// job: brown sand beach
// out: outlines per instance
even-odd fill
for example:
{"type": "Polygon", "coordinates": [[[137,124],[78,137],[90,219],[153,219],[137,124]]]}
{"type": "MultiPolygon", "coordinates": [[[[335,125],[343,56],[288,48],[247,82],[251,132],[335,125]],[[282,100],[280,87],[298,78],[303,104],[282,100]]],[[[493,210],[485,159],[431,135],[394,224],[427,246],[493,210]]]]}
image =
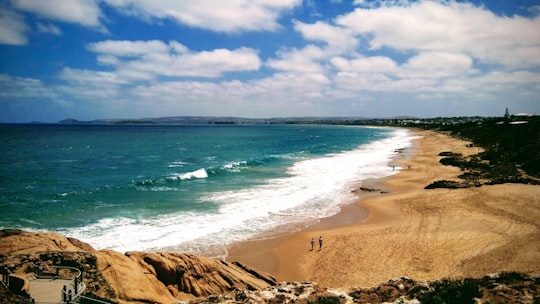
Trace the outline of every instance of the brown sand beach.
{"type": "Polygon", "coordinates": [[[408,159],[396,160],[403,169],[397,174],[382,181],[381,185],[371,184],[369,188],[387,189],[389,193],[371,195],[367,198],[360,199],[356,205],[347,206],[338,214],[300,232],[264,240],[255,240],[237,244],[230,248],[227,260],[238,261],[275,275],[278,281],[315,281],[324,286],[333,287],[371,287],[395,277],[407,276],[417,280],[424,280],[448,277],[480,276],[501,271],[515,271],[540,274],[540,186],[517,184],[488,185],[463,189],[423,189],[427,185],[436,180],[457,180],[460,173],[460,168],[440,165],[438,153],[448,151],[469,155],[479,153],[479,148],[466,148],[466,142],[432,131],[410,130],[417,136],[412,153],[408,159]],[[318,245],[318,237],[323,236],[324,244],[321,251],[318,245]],[[310,238],[316,239],[315,250],[311,251],[310,238]],[[362,211],[368,209],[368,218],[362,219],[362,211]]]}

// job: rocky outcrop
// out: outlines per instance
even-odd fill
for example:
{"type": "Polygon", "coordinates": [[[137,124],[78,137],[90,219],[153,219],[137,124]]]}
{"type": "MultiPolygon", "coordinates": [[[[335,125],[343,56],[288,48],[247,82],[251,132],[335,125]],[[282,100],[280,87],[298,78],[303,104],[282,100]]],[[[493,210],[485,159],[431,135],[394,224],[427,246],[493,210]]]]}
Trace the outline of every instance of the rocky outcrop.
{"type": "Polygon", "coordinates": [[[29,232],[11,229],[7,229],[5,230],[0,230],[0,256],[27,254],[35,253],[39,252],[56,251],[74,252],[75,251],[95,251],[90,245],[76,239],[68,238],[61,234],[52,232],[29,232]]]}
{"type": "Polygon", "coordinates": [[[295,304],[318,303],[374,303],[416,304],[425,303],[458,303],[462,304],[471,303],[527,303],[534,304],[540,302],[540,278],[512,272],[489,275],[479,279],[447,279],[418,282],[406,277],[393,279],[372,288],[355,288],[351,290],[345,290],[326,288],[312,282],[283,282],[278,285],[257,291],[237,290],[229,293],[192,301],[191,304],[206,304],[210,303],[221,304],[247,304],[268,303],[295,304]]]}
{"type": "Polygon", "coordinates": [[[235,289],[258,290],[276,284],[274,277],[237,263],[231,263],[215,259],[177,253],[147,252],[129,252],[124,254],[110,250],[95,250],[87,244],[78,240],[69,238],[57,233],[35,233],[16,230],[1,230],[0,235],[0,266],[7,266],[12,272],[27,275],[33,270],[33,264],[77,267],[82,271],[84,281],[87,287],[86,296],[109,300],[120,303],[172,303],[182,300],[191,300],[216,294],[227,293],[235,289]]]}
{"type": "Polygon", "coordinates": [[[242,288],[250,290],[258,290],[275,284],[276,282],[274,278],[267,274],[263,274],[238,263],[231,263],[210,258],[185,254],[165,253],[127,252],[126,255],[148,273],[155,277],[173,293],[184,293],[197,297],[221,293],[238,288],[242,288]]]}
{"type": "Polygon", "coordinates": [[[434,189],[441,188],[452,189],[467,188],[471,186],[467,183],[459,181],[447,180],[440,180],[432,183],[426,186],[425,189],[434,189]]]}

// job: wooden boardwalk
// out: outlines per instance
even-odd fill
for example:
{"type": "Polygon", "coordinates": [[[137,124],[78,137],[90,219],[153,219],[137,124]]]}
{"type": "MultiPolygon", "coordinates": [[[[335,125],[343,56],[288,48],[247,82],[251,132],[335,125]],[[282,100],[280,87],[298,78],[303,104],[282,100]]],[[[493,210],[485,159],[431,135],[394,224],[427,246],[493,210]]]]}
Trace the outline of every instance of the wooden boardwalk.
{"type": "Polygon", "coordinates": [[[31,297],[35,299],[36,303],[62,303],[62,290],[64,285],[68,285],[68,289],[72,289],[73,279],[47,278],[35,278],[29,277],[29,293],[31,297]]]}

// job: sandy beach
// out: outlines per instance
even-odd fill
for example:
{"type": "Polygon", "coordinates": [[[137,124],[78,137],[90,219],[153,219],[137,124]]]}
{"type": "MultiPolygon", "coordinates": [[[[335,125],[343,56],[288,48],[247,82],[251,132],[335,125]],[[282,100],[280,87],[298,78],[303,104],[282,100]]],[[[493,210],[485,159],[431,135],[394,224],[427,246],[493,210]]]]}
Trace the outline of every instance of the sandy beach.
{"type": "Polygon", "coordinates": [[[238,261],[274,275],[278,281],[315,281],[326,287],[371,287],[395,277],[407,276],[416,280],[424,280],[448,277],[479,276],[502,271],[517,271],[536,274],[540,274],[540,186],[520,184],[505,184],[463,189],[444,189],[424,190],[425,186],[436,180],[457,180],[461,172],[459,168],[440,165],[438,153],[448,151],[469,155],[479,153],[479,148],[466,148],[467,142],[431,131],[410,130],[418,136],[409,156],[395,161],[402,169],[399,173],[382,181],[371,181],[368,188],[384,189],[386,193],[369,193],[367,198],[360,193],[358,203],[344,207],[340,213],[302,231],[264,240],[255,240],[236,244],[229,249],[228,261],[238,261]],[[316,241],[315,250],[311,251],[310,239],[323,237],[324,243],[321,251],[316,241]]]}

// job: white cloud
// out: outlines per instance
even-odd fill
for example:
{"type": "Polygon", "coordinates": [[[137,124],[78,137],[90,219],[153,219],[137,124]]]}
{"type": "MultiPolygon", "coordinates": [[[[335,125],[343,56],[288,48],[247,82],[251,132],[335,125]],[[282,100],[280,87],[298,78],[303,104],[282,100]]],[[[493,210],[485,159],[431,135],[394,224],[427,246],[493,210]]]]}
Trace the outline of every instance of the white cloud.
{"type": "Polygon", "coordinates": [[[353,12],[340,17],[335,21],[339,26],[348,27],[369,41],[372,51],[387,47],[402,51],[436,51],[458,53],[465,53],[484,62],[492,64],[502,64],[513,67],[524,67],[533,65],[540,66],[540,31],[534,30],[540,27],[540,16],[533,19],[517,16],[508,17],[498,16],[487,10],[469,3],[423,1],[417,2],[405,2],[406,5],[396,6],[380,6],[372,9],[358,8],[353,12]]]}
{"type": "Polygon", "coordinates": [[[55,95],[53,91],[45,86],[41,80],[30,78],[19,77],[15,77],[5,74],[0,74],[0,98],[37,98],[35,97],[41,98],[54,97],[55,95]]]}
{"type": "Polygon", "coordinates": [[[313,100],[321,100],[325,95],[325,91],[330,81],[325,75],[319,74],[293,73],[279,73],[266,78],[242,82],[237,80],[223,81],[217,83],[204,81],[170,81],[138,86],[131,90],[131,94],[138,100],[138,106],[148,109],[157,115],[165,115],[170,112],[181,113],[187,113],[193,115],[211,115],[224,116],[231,115],[238,116],[261,117],[300,115],[315,114],[318,106],[313,100]],[[159,107],[152,107],[148,104],[159,104],[159,107]]]}
{"type": "Polygon", "coordinates": [[[322,41],[335,48],[338,48],[346,51],[354,48],[357,46],[358,42],[353,33],[350,29],[331,25],[320,21],[312,24],[308,24],[298,21],[294,21],[295,30],[300,32],[306,40],[318,41],[322,41]]]}
{"type": "Polygon", "coordinates": [[[39,22],[36,25],[37,28],[39,32],[52,34],[55,35],[61,35],[62,33],[60,29],[56,26],[53,24],[46,24],[39,22]]]}
{"type": "Polygon", "coordinates": [[[378,56],[373,56],[371,57],[366,57],[349,60],[342,57],[333,57],[330,61],[339,71],[344,72],[373,73],[382,73],[397,72],[397,65],[392,59],[388,57],[378,56]]]}
{"type": "Polygon", "coordinates": [[[423,52],[418,55],[412,57],[403,65],[403,69],[400,73],[402,77],[423,77],[436,79],[438,78],[464,75],[470,72],[473,64],[472,58],[466,55],[462,54],[438,52],[423,52]]]}
{"type": "Polygon", "coordinates": [[[267,61],[266,65],[274,69],[282,71],[309,73],[321,73],[325,69],[321,66],[320,61],[326,59],[327,53],[319,47],[312,45],[308,45],[302,49],[298,49],[294,48],[290,49],[285,49],[278,52],[278,58],[272,58],[267,61]]]}
{"type": "Polygon", "coordinates": [[[241,48],[235,50],[219,49],[186,54],[164,54],[160,53],[148,54],[138,60],[129,61],[119,69],[123,69],[141,71],[146,71],[160,76],[179,77],[221,77],[223,73],[237,71],[253,71],[258,69],[261,63],[256,51],[246,48],[241,48]]]}
{"type": "MultiPolygon", "coordinates": [[[[488,99],[495,100],[498,94],[511,92],[534,91],[539,92],[540,75],[534,72],[526,71],[503,72],[499,71],[488,72],[483,74],[468,68],[467,58],[457,59],[458,64],[453,67],[443,68],[444,64],[430,66],[429,62],[441,54],[434,54],[428,53],[413,57],[407,62],[391,70],[384,71],[352,70],[350,62],[342,58],[334,58],[333,62],[341,70],[332,78],[335,88],[344,96],[352,97],[372,92],[399,93],[409,93],[424,97],[431,96],[448,99],[458,98],[461,100],[466,99],[484,100],[488,99]]],[[[450,54],[443,54],[443,57],[450,54]]]]}
{"type": "Polygon", "coordinates": [[[70,68],[63,68],[57,76],[60,79],[65,80],[68,84],[56,86],[57,91],[71,97],[70,99],[86,100],[98,103],[103,103],[105,107],[107,103],[114,102],[119,98],[123,98],[123,87],[121,86],[128,84],[128,82],[115,73],[109,72],[86,70],[70,68]]]}
{"type": "MultiPolygon", "coordinates": [[[[45,1],[39,0],[12,0],[10,8],[5,5],[0,5],[0,44],[24,45],[28,43],[28,39],[27,34],[29,27],[25,22],[22,12],[35,14],[39,17],[45,20],[53,20],[62,22],[79,24],[83,26],[90,27],[106,32],[106,30],[100,22],[101,12],[96,0],[49,0],[45,1]]],[[[49,22],[36,22],[36,31],[56,35],[62,35],[61,30],[55,25],[49,22]]]]}
{"type": "Polygon", "coordinates": [[[108,72],[96,71],[75,69],[71,68],[65,68],[59,73],[58,77],[69,82],[73,82],[89,84],[89,83],[94,84],[107,85],[111,84],[116,85],[126,83],[118,78],[114,73],[108,72]]]}
{"type": "Polygon", "coordinates": [[[108,4],[117,8],[126,14],[133,15],[137,15],[144,18],[150,17],[162,19],[169,18],[174,18],[177,22],[191,26],[219,32],[258,31],[276,31],[281,26],[276,22],[283,12],[288,11],[301,4],[302,0],[280,0],[276,1],[264,0],[240,0],[218,1],[209,0],[187,1],[180,1],[158,0],[151,1],[133,0],[105,0],[108,4]]]}
{"type": "Polygon", "coordinates": [[[104,41],[90,44],[87,47],[89,50],[94,52],[123,57],[137,57],[142,56],[147,54],[158,53],[166,53],[169,51],[170,47],[163,42],[158,40],[142,41],[129,41],[125,40],[121,41],[113,40],[104,41]]]}
{"type": "Polygon", "coordinates": [[[24,45],[28,43],[26,35],[28,28],[24,21],[23,16],[11,10],[6,9],[0,6],[0,44],[20,45],[24,45]]]}
{"type": "Polygon", "coordinates": [[[230,102],[237,99],[246,100],[273,100],[276,98],[283,98],[290,101],[291,99],[304,98],[308,96],[321,95],[324,86],[329,84],[330,80],[325,76],[321,74],[311,74],[279,73],[270,77],[246,82],[241,82],[236,80],[230,81],[223,81],[218,83],[203,81],[167,81],[154,84],[138,86],[131,91],[136,95],[144,97],[154,101],[156,99],[169,101],[190,100],[214,100],[217,102],[221,102],[225,101],[230,102]]]}
{"type": "Polygon", "coordinates": [[[232,50],[224,49],[216,49],[208,51],[193,52],[183,45],[175,41],[166,44],[161,41],[153,40],[151,41],[106,41],[89,44],[87,49],[100,54],[98,61],[102,64],[107,64],[115,66],[119,74],[127,78],[143,80],[158,76],[177,77],[221,77],[225,72],[246,71],[254,71],[260,68],[261,62],[256,50],[244,47],[232,50]]]}
{"type": "Polygon", "coordinates": [[[323,96],[326,88],[331,82],[325,75],[318,73],[278,73],[269,77],[249,83],[256,88],[261,95],[273,96],[287,101],[300,100],[304,100],[307,98],[318,98],[323,96]]]}
{"type": "Polygon", "coordinates": [[[527,71],[503,72],[498,71],[494,71],[480,76],[476,78],[474,90],[486,90],[486,88],[495,91],[510,91],[514,89],[523,85],[532,85],[540,83],[540,74],[527,71]]]}
{"type": "Polygon", "coordinates": [[[455,78],[468,79],[476,73],[472,67],[472,59],[468,56],[461,54],[434,52],[424,52],[412,57],[400,66],[389,57],[377,56],[348,59],[341,57],[334,57],[330,61],[337,70],[337,75],[333,78],[338,89],[348,91],[350,96],[368,91],[375,92],[419,92],[445,90],[446,80],[455,78]]]}
{"type": "MultiPolygon", "coordinates": [[[[304,38],[290,42],[291,36],[284,37],[289,43],[264,60],[265,70],[260,55],[275,51],[269,48],[258,50],[257,41],[246,41],[240,31],[273,31],[279,29],[278,19],[299,4],[300,0],[234,1],[178,1],[106,0],[65,2],[90,12],[89,16],[68,15],[65,9],[55,12],[37,0],[12,0],[19,12],[0,10],[0,43],[26,44],[27,29],[22,11],[36,14],[35,29],[46,33],[61,34],[57,22],[68,22],[99,28],[102,16],[98,5],[108,4],[133,17],[174,20],[182,24],[224,33],[237,33],[233,43],[242,42],[239,47],[192,50],[178,41],[144,40],[108,40],[87,44],[86,49],[95,55],[101,71],[66,67],[56,75],[64,84],[47,86],[39,80],[0,75],[0,98],[36,98],[49,97],[102,109],[106,116],[131,115],[131,108],[137,108],[139,115],[158,116],[180,113],[186,115],[231,115],[260,116],[321,115],[337,113],[365,115],[340,105],[362,105],[362,109],[399,115],[398,110],[409,110],[411,103],[419,109],[430,100],[437,99],[438,106],[453,102],[468,109],[466,102],[500,100],[500,95],[512,95],[531,104],[540,91],[540,53],[539,18],[511,17],[498,16],[474,4],[449,1],[355,1],[359,8],[334,20],[327,19],[311,23],[294,20],[292,28],[304,38]],[[257,71],[255,79],[231,78],[232,72],[250,72],[257,71]],[[391,108],[382,110],[383,97],[391,108]]],[[[263,47],[278,45],[277,41],[259,45],[263,47]]]]}
{"type": "Polygon", "coordinates": [[[45,18],[70,23],[76,23],[83,26],[98,27],[102,27],[99,20],[101,12],[96,0],[49,0],[45,1],[41,0],[14,0],[13,3],[17,9],[33,13],[45,18]]]}

